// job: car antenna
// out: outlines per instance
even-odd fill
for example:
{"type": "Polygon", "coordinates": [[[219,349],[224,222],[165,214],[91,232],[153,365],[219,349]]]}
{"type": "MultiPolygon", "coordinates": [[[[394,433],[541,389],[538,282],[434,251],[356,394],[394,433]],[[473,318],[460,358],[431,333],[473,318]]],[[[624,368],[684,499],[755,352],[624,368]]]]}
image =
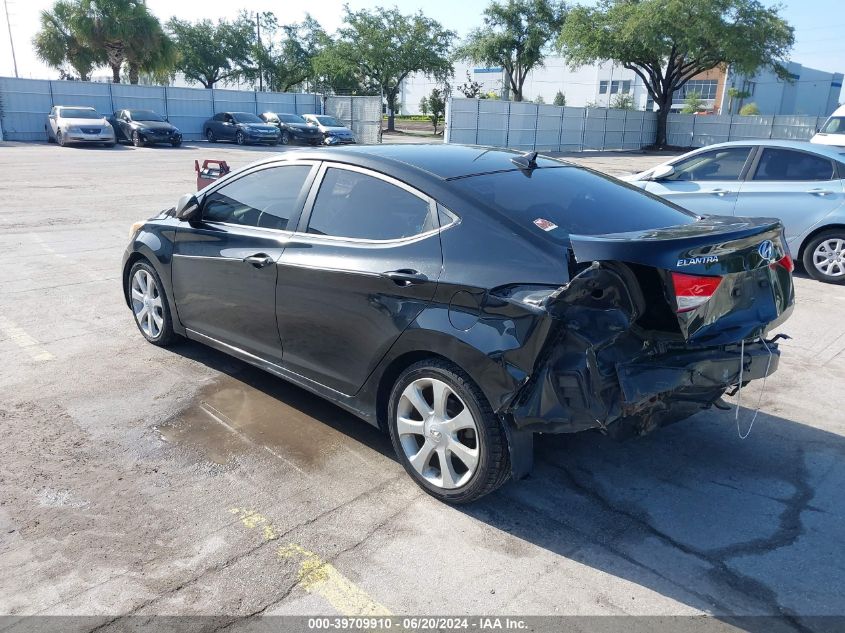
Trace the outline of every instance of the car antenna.
{"type": "Polygon", "coordinates": [[[538,151],[532,151],[510,159],[512,163],[516,165],[521,170],[531,171],[537,167],[536,159],[538,155],[538,151]]]}

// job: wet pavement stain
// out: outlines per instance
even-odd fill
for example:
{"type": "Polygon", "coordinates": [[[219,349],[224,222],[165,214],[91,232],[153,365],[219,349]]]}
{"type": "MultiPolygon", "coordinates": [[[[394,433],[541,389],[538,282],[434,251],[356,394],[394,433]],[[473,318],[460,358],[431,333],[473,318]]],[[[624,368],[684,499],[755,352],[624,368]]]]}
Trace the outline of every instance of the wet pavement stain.
{"type": "Polygon", "coordinates": [[[157,428],[163,440],[181,446],[198,450],[206,460],[223,466],[235,456],[257,451],[268,453],[301,472],[323,465],[339,453],[353,453],[363,461],[368,445],[380,451],[384,441],[379,432],[354,416],[312,394],[251,367],[234,376],[224,375],[202,388],[185,409],[157,428]]]}

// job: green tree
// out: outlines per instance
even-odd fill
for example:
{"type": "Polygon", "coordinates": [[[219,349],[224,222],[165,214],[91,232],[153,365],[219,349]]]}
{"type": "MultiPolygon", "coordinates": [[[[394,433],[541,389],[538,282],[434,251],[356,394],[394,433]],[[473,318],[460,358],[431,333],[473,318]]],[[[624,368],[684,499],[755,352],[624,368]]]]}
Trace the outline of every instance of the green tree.
{"type": "Polygon", "coordinates": [[[666,146],[666,125],[674,93],[696,74],[730,64],[733,71],[743,74],[752,74],[761,67],[770,67],[782,77],[786,77],[785,58],[794,41],[793,29],[779,15],[780,6],[766,7],[757,0],[601,0],[597,6],[574,8],[568,16],[558,41],[559,50],[575,66],[602,60],[614,60],[636,73],[643,81],[658,109],[656,146],[666,146]]]}
{"type": "Polygon", "coordinates": [[[421,115],[427,116],[429,111],[429,107],[428,98],[424,96],[421,100],[419,104],[419,111],[423,114],[421,115]]]}
{"type": "Polygon", "coordinates": [[[743,100],[751,96],[749,91],[736,88],[733,86],[728,89],[727,93],[729,98],[728,105],[728,114],[732,114],[734,101],[738,101],[741,107],[743,100]]]}
{"type": "Polygon", "coordinates": [[[686,114],[694,114],[704,109],[704,102],[702,101],[700,93],[693,91],[689,91],[686,95],[683,108],[681,109],[681,113],[686,114]]]}
{"type": "Polygon", "coordinates": [[[739,114],[745,116],[759,115],[760,113],[759,107],[754,102],[743,105],[740,109],[739,114]]]}
{"type": "Polygon", "coordinates": [[[468,70],[466,73],[466,82],[457,86],[457,90],[463,94],[467,98],[485,98],[483,91],[483,86],[480,82],[473,80],[468,70]]]}
{"type": "Polygon", "coordinates": [[[133,84],[138,84],[141,73],[163,80],[172,75],[178,59],[177,49],[174,43],[164,31],[158,19],[148,14],[139,18],[138,23],[138,28],[132,36],[126,41],[125,56],[129,82],[133,84]]]}
{"type": "Polygon", "coordinates": [[[545,101],[542,95],[538,95],[534,100],[534,103],[539,105],[541,104],[545,104],[545,101]]]}
{"type": "Polygon", "coordinates": [[[566,13],[563,3],[556,0],[508,0],[502,3],[495,0],[484,10],[484,26],[472,31],[457,52],[457,57],[489,66],[501,66],[504,70],[514,101],[523,101],[523,87],[528,74],[534,68],[542,65],[547,45],[554,39],[564,22],[566,13]]]}
{"type": "Polygon", "coordinates": [[[558,106],[566,106],[566,96],[562,91],[558,91],[555,96],[553,103],[553,105],[558,106]]]}
{"type": "Polygon", "coordinates": [[[434,134],[438,134],[438,124],[445,114],[446,100],[448,93],[448,89],[444,89],[434,88],[428,97],[427,101],[429,112],[428,116],[432,122],[434,129],[434,134]]]}
{"type": "Polygon", "coordinates": [[[214,88],[216,83],[234,78],[241,72],[242,66],[248,58],[251,41],[251,27],[239,21],[233,22],[219,20],[215,23],[207,19],[192,23],[174,17],[166,24],[178,51],[176,69],[182,72],[188,82],[199,83],[209,89],[214,88]]]}
{"type": "Polygon", "coordinates": [[[61,71],[64,77],[74,77],[72,73],[68,72],[68,67],[74,72],[76,77],[83,81],[88,81],[94,68],[104,63],[105,59],[101,52],[95,50],[82,41],[74,27],[74,23],[79,7],[77,2],[65,0],[58,0],[51,10],[43,10],[40,15],[41,28],[33,38],[33,44],[37,57],[48,65],[61,71]]]}
{"type": "Polygon", "coordinates": [[[372,94],[384,94],[388,109],[388,130],[395,130],[394,117],[397,96],[403,80],[412,73],[425,73],[443,81],[453,73],[449,55],[455,33],[445,28],[438,22],[422,14],[404,15],[396,8],[353,11],[347,6],[343,25],[337,32],[338,37],[334,44],[325,48],[318,56],[317,67],[321,72],[348,81],[353,78],[358,90],[372,94]]]}
{"type": "MultiPolygon", "coordinates": [[[[282,92],[314,79],[315,73],[313,61],[322,48],[327,36],[318,22],[309,15],[300,23],[280,25],[274,15],[268,12],[258,15],[261,22],[261,41],[256,36],[252,42],[250,60],[243,64],[240,76],[248,81],[257,82],[268,90],[282,92]]],[[[248,14],[242,14],[241,20],[249,20],[248,14]]]]}
{"type": "Polygon", "coordinates": [[[625,93],[619,92],[611,98],[609,105],[610,108],[627,110],[634,110],[634,103],[633,96],[629,93],[625,93]]]}
{"type": "Polygon", "coordinates": [[[156,18],[151,14],[143,0],[80,0],[77,11],[73,13],[71,24],[73,29],[85,45],[103,55],[112,71],[114,83],[120,83],[120,71],[127,59],[127,50],[133,38],[144,38],[143,30],[149,28],[152,21],[158,22],[156,18]]]}

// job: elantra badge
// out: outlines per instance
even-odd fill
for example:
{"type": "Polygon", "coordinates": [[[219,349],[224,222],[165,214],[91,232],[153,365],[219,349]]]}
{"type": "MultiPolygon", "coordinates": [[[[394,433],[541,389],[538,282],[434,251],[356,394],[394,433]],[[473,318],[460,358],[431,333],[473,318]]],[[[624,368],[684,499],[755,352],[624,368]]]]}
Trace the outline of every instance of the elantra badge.
{"type": "Polygon", "coordinates": [[[710,255],[708,256],[703,256],[679,259],[677,261],[677,266],[680,267],[695,265],[700,264],[704,264],[719,263],[719,256],[710,255]]]}

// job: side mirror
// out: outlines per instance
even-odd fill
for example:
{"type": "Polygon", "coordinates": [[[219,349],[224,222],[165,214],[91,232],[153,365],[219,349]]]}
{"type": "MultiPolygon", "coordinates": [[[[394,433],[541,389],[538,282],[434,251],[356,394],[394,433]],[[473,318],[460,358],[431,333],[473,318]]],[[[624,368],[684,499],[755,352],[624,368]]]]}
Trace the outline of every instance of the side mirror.
{"type": "Polygon", "coordinates": [[[191,221],[199,219],[200,211],[200,206],[197,198],[194,194],[188,193],[180,198],[175,208],[175,217],[181,221],[191,221]]]}
{"type": "Polygon", "coordinates": [[[652,171],[649,177],[650,180],[654,181],[658,181],[666,178],[670,176],[675,173],[674,167],[670,165],[660,165],[652,171]]]}

